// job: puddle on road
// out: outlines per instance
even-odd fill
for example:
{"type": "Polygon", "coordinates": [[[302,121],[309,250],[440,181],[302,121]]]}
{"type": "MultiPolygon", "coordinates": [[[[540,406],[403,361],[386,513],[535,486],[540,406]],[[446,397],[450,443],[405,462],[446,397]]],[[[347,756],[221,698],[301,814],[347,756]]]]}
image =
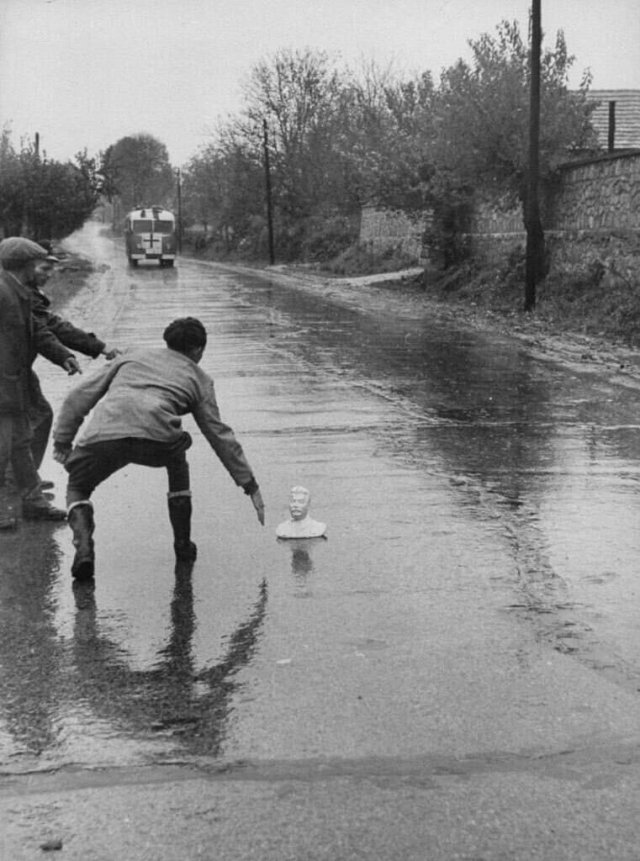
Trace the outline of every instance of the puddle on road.
{"type": "MultiPolygon", "coordinates": [[[[360,314],[264,282],[186,267],[168,279],[150,271],[126,275],[134,284],[116,325],[116,343],[156,344],[164,322],[183,313],[198,313],[211,333],[204,367],[214,375],[222,414],[237,431],[267,497],[268,528],[259,530],[250,507],[198,437],[190,455],[194,496],[194,536],[200,552],[191,580],[174,578],[165,507],[165,476],[142,468],[125,469],[96,492],[98,569],[95,593],[72,593],[68,572],[72,549],[66,528],[32,524],[0,539],[0,761],[8,770],[60,763],[127,763],[193,755],[242,756],[356,750],[461,742],[464,715],[476,713],[488,746],[517,731],[507,712],[496,716],[494,704],[514,698],[513,709],[528,701],[533,643],[576,658],[632,686],[640,659],[635,561],[638,557],[637,496],[640,456],[637,394],[595,389],[590,382],[530,359],[515,345],[426,320],[392,320],[360,314]],[[328,542],[283,547],[272,535],[276,524],[285,518],[289,487],[300,482],[312,488],[314,515],[329,523],[328,542]]],[[[53,371],[42,371],[45,389],[59,399],[67,389],[53,371]]]]}
{"type": "Polygon", "coordinates": [[[636,585],[635,563],[640,545],[638,529],[638,482],[640,474],[640,405],[637,391],[617,388],[531,359],[518,345],[501,339],[492,344],[481,334],[420,319],[385,320],[384,311],[363,316],[345,308],[327,309],[322,301],[289,291],[273,291],[269,297],[278,314],[298,319],[301,314],[313,321],[313,344],[306,337],[281,344],[287,352],[326,369],[358,385],[396,405],[403,425],[395,431],[385,427],[380,450],[433,472],[445,472],[462,506],[480,519],[497,520],[513,564],[511,574],[515,588],[525,596],[518,608],[531,621],[541,638],[559,650],[579,652],[588,665],[617,667],[611,677],[635,690],[640,682],[640,640],[635,627],[640,591],[636,585]]]}

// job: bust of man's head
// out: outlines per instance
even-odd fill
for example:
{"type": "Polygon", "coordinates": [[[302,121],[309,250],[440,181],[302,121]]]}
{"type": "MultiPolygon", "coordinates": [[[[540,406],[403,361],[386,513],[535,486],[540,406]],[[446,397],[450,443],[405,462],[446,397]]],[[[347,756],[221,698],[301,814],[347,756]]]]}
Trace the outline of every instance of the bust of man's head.
{"type": "Polygon", "coordinates": [[[309,514],[309,509],[311,497],[310,493],[305,487],[295,486],[290,489],[289,504],[289,510],[290,518],[277,527],[276,534],[278,538],[307,538],[324,537],[326,530],[326,524],[314,520],[309,514]]]}
{"type": "Polygon", "coordinates": [[[310,503],[310,492],[305,488],[301,486],[296,486],[291,489],[290,493],[289,510],[292,520],[299,521],[303,519],[308,515],[310,503]]]}

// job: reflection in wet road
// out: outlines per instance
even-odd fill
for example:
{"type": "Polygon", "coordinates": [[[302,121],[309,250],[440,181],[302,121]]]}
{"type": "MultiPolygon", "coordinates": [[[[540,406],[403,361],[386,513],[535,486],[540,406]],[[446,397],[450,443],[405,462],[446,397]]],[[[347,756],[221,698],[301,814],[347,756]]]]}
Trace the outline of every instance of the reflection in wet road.
{"type": "MultiPolygon", "coordinates": [[[[194,534],[200,553],[191,578],[174,572],[166,516],[164,474],[133,467],[118,474],[96,492],[98,572],[95,591],[73,592],[69,579],[70,537],[66,528],[34,524],[0,537],[0,762],[16,770],[69,762],[85,764],[120,763],[205,755],[228,759],[280,757],[400,755],[544,747],[608,733],[617,698],[595,710],[588,702],[595,674],[635,692],[640,664],[635,563],[640,546],[637,519],[640,442],[637,394],[531,359],[519,345],[421,318],[390,319],[383,310],[362,314],[264,279],[182,260],[176,272],[142,268],[130,273],[106,240],[94,239],[96,254],[112,268],[96,280],[94,303],[74,309],[101,334],[100,305],[118,308],[110,339],[120,345],[157,344],[166,321],[189,312],[202,318],[211,336],[202,367],[213,374],[223,417],[234,427],[256,471],[268,508],[267,527],[260,531],[250,506],[188,422],[197,440],[190,454],[194,495],[194,534]],[[284,518],[289,487],[298,482],[312,488],[312,514],[329,524],[329,541],[278,543],[273,529],[284,518]]],[[[54,407],[71,384],[55,368],[38,366],[54,407]]],[[[64,474],[52,463],[48,465],[61,493],[64,474]]],[[[629,711],[629,730],[638,716],[629,711]]]]}

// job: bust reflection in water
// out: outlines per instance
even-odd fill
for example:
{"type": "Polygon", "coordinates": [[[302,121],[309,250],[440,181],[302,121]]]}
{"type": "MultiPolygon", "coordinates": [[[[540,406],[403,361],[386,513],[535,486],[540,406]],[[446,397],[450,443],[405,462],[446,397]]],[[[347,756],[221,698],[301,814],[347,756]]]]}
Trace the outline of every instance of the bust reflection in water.
{"type": "Polygon", "coordinates": [[[301,486],[296,486],[291,489],[289,505],[290,519],[280,524],[276,530],[276,538],[291,539],[326,537],[326,524],[312,519],[309,515],[309,509],[311,497],[309,491],[301,486]]]}

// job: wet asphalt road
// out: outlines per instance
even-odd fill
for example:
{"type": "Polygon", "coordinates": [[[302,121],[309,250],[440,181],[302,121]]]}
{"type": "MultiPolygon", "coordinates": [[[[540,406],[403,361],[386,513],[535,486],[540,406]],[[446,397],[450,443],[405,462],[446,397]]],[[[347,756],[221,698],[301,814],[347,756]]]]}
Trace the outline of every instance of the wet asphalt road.
{"type": "MultiPolygon", "coordinates": [[[[568,750],[588,752],[637,742],[640,719],[640,636],[638,626],[640,393],[530,358],[520,344],[424,319],[388,317],[383,311],[361,314],[264,278],[182,259],[175,270],[127,269],[124,254],[92,226],[73,241],[103,264],[87,292],[64,311],[71,319],[122,347],[159,344],[165,323],[186,313],[201,317],[211,337],[202,365],[214,377],[222,417],[235,429],[260,482],[268,511],[264,528],[189,419],[197,562],[191,577],[175,577],[162,471],[132,467],[116,475],[95,493],[97,565],[95,593],[73,593],[69,572],[72,549],[67,527],[25,523],[16,534],[0,534],[0,761],[5,775],[64,766],[85,767],[194,762],[304,763],[444,760],[462,762],[473,772],[496,762],[533,762],[568,750]],[[289,487],[300,482],[312,490],[312,515],[328,524],[328,540],[277,542],[274,529],[285,517],[289,487]]],[[[54,408],[74,381],[40,361],[37,368],[54,408]]],[[[58,501],[63,499],[64,472],[49,459],[42,472],[56,480],[58,501]]]]}

